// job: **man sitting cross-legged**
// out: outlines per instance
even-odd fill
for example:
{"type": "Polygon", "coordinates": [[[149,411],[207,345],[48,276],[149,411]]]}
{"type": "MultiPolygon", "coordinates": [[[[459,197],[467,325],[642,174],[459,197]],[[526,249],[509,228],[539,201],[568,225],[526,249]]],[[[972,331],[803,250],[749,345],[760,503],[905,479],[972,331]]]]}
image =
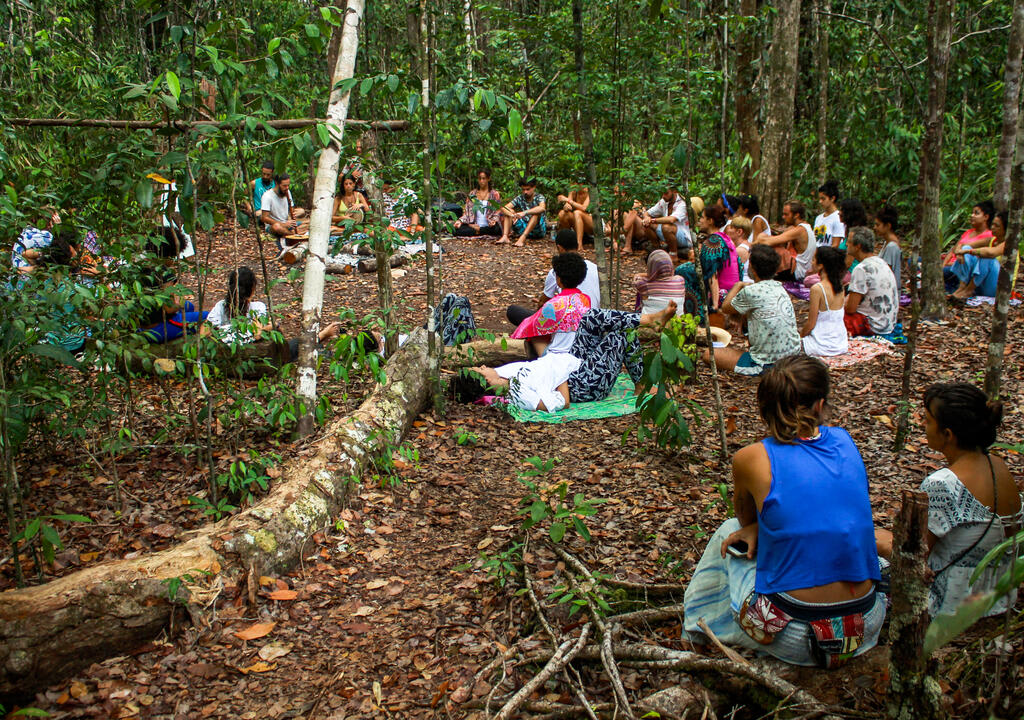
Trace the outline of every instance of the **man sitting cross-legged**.
{"type": "Polygon", "coordinates": [[[503,228],[502,235],[495,244],[507,244],[510,240],[510,233],[514,230],[518,237],[514,245],[521,248],[527,239],[541,239],[547,234],[546,203],[545,197],[536,191],[536,179],[520,178],[521,193],[501,209],[503,228]]]}
{"type": "Polygon", "coordinates": [[[587,267],[582,257],[573,251],[554,255],[552,259],[552,269],[555,275],[558,293],[544,303],[541,308],[521,321],[512,335],[512,339],[522,339],[526,341],[529,354],[542,355],[547,352],[562,353],[567,352],[573,341],[581,318],[591,307],[591,299],[578,288],[587,276],[587,267]]]}
{"type": "Polygon", "coordinates": [[[847,241],[848,255],[859,263],[852,270],[845,307],[844,323],[850,336],[886,335],[894,332],[899,308],[898,290],[893,272],[882,258],[875,254],[875,239],[872,231],[865,227],[857,226],[850,231],[847,241]]]}
{"type": "MultiPolygon", "coordinates": [[[[586,267],[586,275],[578,287],[583,294],[590,298],[590,308],[599,308],[601,304],[599,272],[597,266],[589,260],[583,260],[586,267]]],[[[578,251],[577,237],[575,231],[569,227],[556,233],[555,244],[556,254],[574,253],[578,251]]],[[[555,270],[552,268],[546,277],[543,292],[539,295],[536,306],[541,307],[549,300],[559,294],[560,290],[556,278],[555,270]]],[[[507,317],[510,323],[517,327],[536,311],[520,305],[510,305],[507,310],[507,317]]]]}
{"type": "Polygon", "coordinates": [[[650,208],[643,211],[640,220],[645,232],[646,238],[654,249],[664,244],[668,252],[678,261],[678,248],[689,247],[692,243],[692,237],[689,225],[687,205],[685,200],[673,185],[669,185],[658,202],[650,208]]]}
{"type": "MultiPolygon", "coordinates": [[[[739,374],[755,376],[760,375],[780,358],[801,352],[801,343],[792,303],[781,283],[773,279],[779,262],[777,252],[766,244],[759,244],[752,248],[749,258],[749,271],[754,283],[738,282],[732,286],[723,301],[721,311],[726,314],[747,316],[750,351],[743,352],[730,348],[714,348],[714,359],[719,370],[733,370],[739,374]]],[[[710,353],[705,349],[703,356],[705,362],[710,362],[710,353]]]]}
{"type": "Polygon", "coordinates": [[[286,174],[275,175],[275,186],[265,192],[261,200],[261,220],[269,233],[280,239],[290,235],[302,235],[308,233],[308,220],[303,220],[306,214],[304,209],[294,207],[290,190],[290,176],[286,174]]]}
{"type": "Polygon", "coordinates": [[[483,376],[488,385],[498,388],[507,388],[509,401],[520,408],[553,412],[569,407],[572,402],[591,402],[606,399],[624,366],[633,382],[638,384],[643,374],[643,365],[638,338],[632,331],[641,326],[650,326],[660,330],[675,315],[676,307],[674,302],[658,313],[642,314],[606,309],[590,310],[581,320],[569,353],[550,353],[537,360],[513,363],[494,368],[482,367],[471,368],[483,376]]]}
{"type": "MultiPolygon", "coordinates": [[[[810,273],[817,245],[813,230],[806,220],[807,211],[802,203],[792,200],[784,204],[782,211],[782,218],[787,228],[779,235],[772,235],[770,230],[762,233],[755,238],[755,243],[773,247],[780,256],[781,267],[775,274],[775,279],[782,281],[791,281],[804,282],[810,273]]],[[[810,282],[814,284],[818,281],[814,277],[810,282]]]]}

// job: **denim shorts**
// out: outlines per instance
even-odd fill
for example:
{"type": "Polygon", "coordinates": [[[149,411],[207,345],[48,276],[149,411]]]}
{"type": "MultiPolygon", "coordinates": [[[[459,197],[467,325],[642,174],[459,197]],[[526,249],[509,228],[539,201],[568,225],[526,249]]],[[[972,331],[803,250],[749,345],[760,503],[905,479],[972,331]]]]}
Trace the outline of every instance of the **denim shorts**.
{"type": "MultiPolygon", "coordinates": [[[[676,232],[675,234],[678,248],[685,248],[691,246],[691,242],[689,234],[684,224],[680,222],[676,222],[676,232]]],[[[665,224],[659,223],[655,225],[655,231],[658,237],[662,242],[666,242],[663,229],[665,224]]]]}

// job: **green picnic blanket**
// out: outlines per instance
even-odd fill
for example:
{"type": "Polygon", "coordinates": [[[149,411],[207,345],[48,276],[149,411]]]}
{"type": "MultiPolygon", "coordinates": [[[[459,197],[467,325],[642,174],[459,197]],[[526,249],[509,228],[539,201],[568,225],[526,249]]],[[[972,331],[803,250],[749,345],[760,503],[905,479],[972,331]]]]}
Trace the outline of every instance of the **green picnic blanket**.
{"type": "Polygon", "coordinates": [[[518,422],[539,422],[560,424],[578,420],[589,420],[624,416],[636,412],[634,384],[626,373],[621,373],[617,379],[608,397],[601,401],[574,403],[567,409],[556,412],[531,411],[508,405],[504,405],[507,412],[518,422]]]}

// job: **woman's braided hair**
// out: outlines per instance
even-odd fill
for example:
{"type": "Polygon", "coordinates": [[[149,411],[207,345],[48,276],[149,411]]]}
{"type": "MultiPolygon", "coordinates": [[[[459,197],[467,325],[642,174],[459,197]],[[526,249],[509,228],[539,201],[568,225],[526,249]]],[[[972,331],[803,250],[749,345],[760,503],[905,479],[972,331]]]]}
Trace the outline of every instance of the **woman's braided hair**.
{"type": "Polygon", "coordinates": [[[828,369],[822,360],[802,354],[785,357],[777,361],[762,377],[757,389],[757,401],[760,414],[768,429],[770,435],[780,443],[793,443],[799,437],[801,430],[806,431],[819,425],[821,418],[814,408],[818,401],[828,399],[830,384],[828,369]]]}

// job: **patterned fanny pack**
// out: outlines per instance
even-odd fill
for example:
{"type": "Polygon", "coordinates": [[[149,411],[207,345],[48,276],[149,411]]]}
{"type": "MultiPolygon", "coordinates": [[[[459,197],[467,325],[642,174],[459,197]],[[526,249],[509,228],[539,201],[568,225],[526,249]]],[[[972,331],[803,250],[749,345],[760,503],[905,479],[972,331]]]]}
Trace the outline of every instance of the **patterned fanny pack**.
{"type": "Polygon", "coordinates": [[[812,654],[822,668],[835,668],[846,662],[864,642],[865,628],[863,615],[875,605],[876,594],[872,591],[863,597],[852,601],[825,606],[808,606],[796,603],[779,594],[764,595],[752,592],[741,606],[737,619],[739,625],[747,635],[760,644],[768,645],[793,620],[807,624],[812,630],[811,646],[812,654]]]}

